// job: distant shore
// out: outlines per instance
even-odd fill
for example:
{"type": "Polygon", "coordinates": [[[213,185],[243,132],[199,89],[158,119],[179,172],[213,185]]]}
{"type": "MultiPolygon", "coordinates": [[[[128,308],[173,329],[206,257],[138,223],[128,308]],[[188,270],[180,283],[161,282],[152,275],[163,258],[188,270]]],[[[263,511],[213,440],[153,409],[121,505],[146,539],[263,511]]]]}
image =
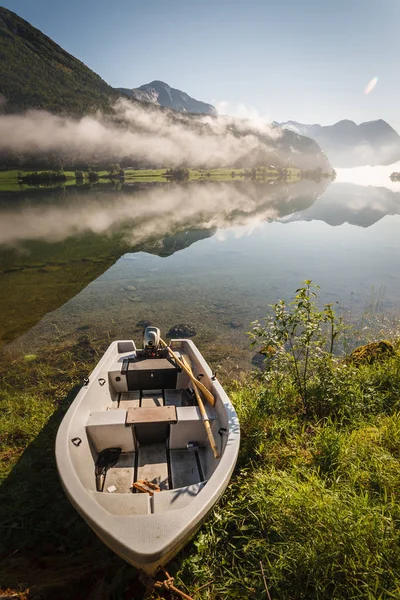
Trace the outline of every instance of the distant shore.
{"type": "Polygon", "coordinates": [[[111,182],[134,183],[148,183],[176,181],[182,182],[187,181],[235,181],[248,180],[261,182],[274,181],[284,181],[292,183],[304,179],[311,179],[332,178],[332,173],[326,173],[319,169],[306,171],[298,168],[255,167],[251,169],[245,168],[188,169],[180,169],[185,172],[184,177],[175,177],[168,174],[181,170],[164,168],[152,169],[143,169],[123,168],[118,171],[100,170],[91,169],[86,171],[56,170],[44,169],[40,170],[28,169],[13,169],[0,171],[0,191],[17,191],[31,187],[48,187],[64,185],[78,185],[88,183],[107,183],[111,182]]]}

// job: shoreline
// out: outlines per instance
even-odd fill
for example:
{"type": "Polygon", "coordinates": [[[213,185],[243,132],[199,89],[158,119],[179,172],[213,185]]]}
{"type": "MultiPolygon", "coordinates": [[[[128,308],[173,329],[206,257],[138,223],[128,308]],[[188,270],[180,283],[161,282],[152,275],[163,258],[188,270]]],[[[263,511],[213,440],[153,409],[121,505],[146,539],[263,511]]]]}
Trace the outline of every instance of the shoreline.
{"type": "MultiPolygon", "coordinates": [[[[56,176],[60,171],[45,169],[35,170],[23,168],[25,169],[7,169],[0,172],[0,191],[17,191],[36,188],[62,187],[72,185],[76,185],[113,183],[117,184],[142,183],[169,183],[172,179],[166,175],[168,168],[158,169],[123,169],[124,176],[111,176],[107,170],[91,171],[96,174],[96,180],[90,181],[89,174],[85,172],[83,178],[77,178],[74,171],[68,170],[62,172],[65,177],[65,181],[51,181],[50,177],[42,182],[29,184],[21,182],[21,177],[28,177],[34,173],[56,176]]],[[[313,171],[305,171],[295,167],[276,169],[268,169],[264,167],[250,168],[233,168],[199,169],[189,169],[187,178],[180,181],[182,183],[194,181],[246,181],[246,180],[263,182],[274,181],[283,181],[291,183],[304,179],[323,178],[332,178],[332,173],[326,173],[317,169],[313,171]]]]}
{"type": "MultiPolygon", "coordinates": [[[[281,368],[275,380],[261,375],[239,374],[235,381],[223,370],[219,377],[238,413],[242,431],[242,441],[238,463],[228,489],[191,543],[167,567],[176,579],[176,585],[190,593],[205,585],[198,599],[231,598],[235,594],[254,600],[259,600],[263,592],[260,564],[261,560],[272,598],[305,597],[327,600],[352,591],[354,599],[361,584],[364,591],[376,594],[394,593],[400,584],[396,518],[400,509],[400,406],[397,394],[400,387],[400,341],[397,330],[391,334],[394,351],[381,361],[357,364],[324,358],[322,379],[310,378],[311,402],[305,413],[290,370],[281,368]]],[[[0,522],[2,526],[0,591],[11,590],[22,600],[95,597],[101,587],[105,598],[145,598],[136,570],[117,557],[100,542],[66,500],[57,475],[54,458],[54,437],[64,414],[77,393],[85,376],[94,368],[110,340],[94,338],[89,329],[77,340],[59,340],[40,352],[14,358],[11,364],[3,354],[0,366],[2,376],[0,433],[1,485],[0,522]]],[[[219,359],[206,355],[213,369],[219,359]]]]}

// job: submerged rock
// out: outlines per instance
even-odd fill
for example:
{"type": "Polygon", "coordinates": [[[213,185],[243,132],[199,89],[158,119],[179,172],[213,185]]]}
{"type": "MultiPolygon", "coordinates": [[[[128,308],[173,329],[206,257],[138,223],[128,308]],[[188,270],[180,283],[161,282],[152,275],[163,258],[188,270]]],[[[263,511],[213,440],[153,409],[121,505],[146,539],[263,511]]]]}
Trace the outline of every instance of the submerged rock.
{"type": "Polygon", "coordinates": [[[242,323],[241,322],[232,320],[226,323],[231,329],[238,329],[242,327],[242,323]]]}
{"type": "Polygon", "coordinates": [[[388,340],[381,340],[383,341],[370,343],[357,348],[351,353],[347,359],[347,361],[356,365],[365,364],[371,364],[377,361],[381,361],[391,357],[396,354],[394,347],[388,340]]]}
{"type": "Polygon", "coordinates": [[[270,361],[276,353],[276,349],[272,346],[264,346],[252,357],[252,365],[259,369],[265,371],[270,363],[266,364],[267,357],[270,361]]]}
{"type": "Polygon", "coordinates": [[[139,328],[144,329],[149,326],[152,325],[152,322],[148,320],[140,320],[140,321],[136,323],[136,327],[139,328]]]}
{"type": "Polygon", "coordinates": [[[168,338],[186,338],[196,336],[197,332],[194,327],[189,324],[182,323],[184,324],[178,324],[172,327],[166,334],[168,338]]]}
{"type": "Polygon", "coordinates": [[[75,347],[75,355],[81,358],[88,359],[94,356],[96,352],[88,336],[82,336],[77,340],[75,347]]]}
{"type": "Polygon", "coordinates": [[[254,367],[260,370],[264,370],[265,368],[264,359],[265,361],[265,355],[259,352],[257,352],[252,358],[251,362],[254,367]]]}

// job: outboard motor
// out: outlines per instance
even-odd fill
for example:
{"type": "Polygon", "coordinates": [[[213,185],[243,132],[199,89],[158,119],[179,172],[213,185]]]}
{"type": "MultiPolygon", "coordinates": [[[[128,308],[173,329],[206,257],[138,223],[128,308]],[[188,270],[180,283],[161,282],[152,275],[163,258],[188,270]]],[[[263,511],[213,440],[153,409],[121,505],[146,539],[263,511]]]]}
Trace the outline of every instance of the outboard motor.
{"type": "Polygon", "coordinates": [[[149,326],[144,329],[143,348],[148,352],[157,351],[160,345],[160,331],[158,327],[149,326]]]}

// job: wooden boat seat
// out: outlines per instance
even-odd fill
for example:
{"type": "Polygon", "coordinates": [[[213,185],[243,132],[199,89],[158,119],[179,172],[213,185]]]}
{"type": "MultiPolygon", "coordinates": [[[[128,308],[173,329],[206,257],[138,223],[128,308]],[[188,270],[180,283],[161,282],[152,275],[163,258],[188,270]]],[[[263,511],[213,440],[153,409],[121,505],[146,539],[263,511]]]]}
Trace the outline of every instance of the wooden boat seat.
{"type": "Polygon", "coordinates": [[[126,425],[132,426],[139,424],[162,423],[177,423],[177,414],[175,406],[171,405],[172,406],[144,407],[132,407],[127,410],[126,419],[126,425]]]}
{"type": "Polygon", "coordinates": [[[135,407],[128,409],[126,419],[126,425],[134,428],[136,441],[140,444],[149,444],[165,442],[169,438],[170,432],[170,425],[177,423],[177,414],[175,406],[154,406],[150,407],[135,407]]]}

